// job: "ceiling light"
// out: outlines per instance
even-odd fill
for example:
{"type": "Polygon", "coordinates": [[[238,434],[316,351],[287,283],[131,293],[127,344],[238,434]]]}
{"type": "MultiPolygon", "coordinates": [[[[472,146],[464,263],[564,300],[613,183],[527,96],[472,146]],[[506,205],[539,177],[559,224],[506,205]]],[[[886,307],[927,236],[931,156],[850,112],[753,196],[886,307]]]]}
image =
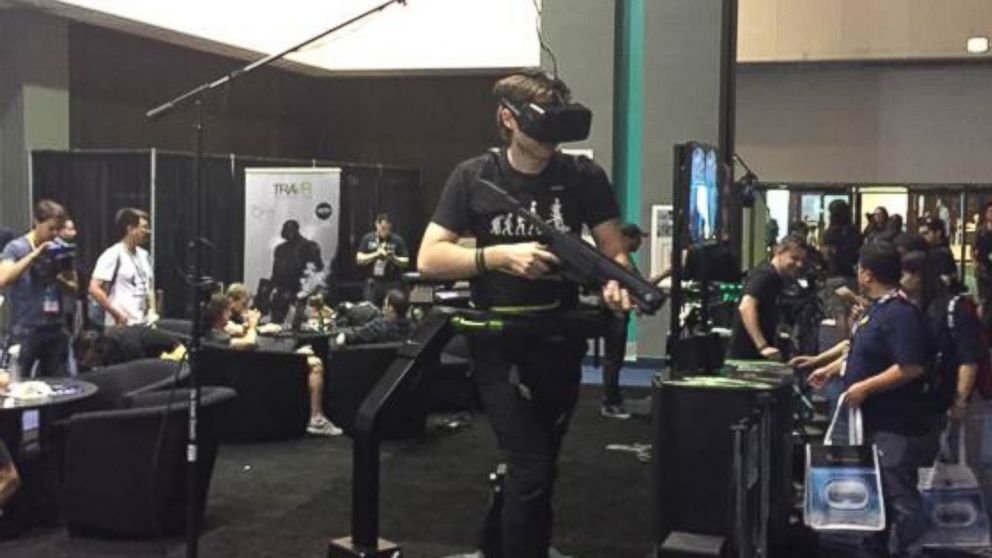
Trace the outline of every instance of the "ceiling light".
{"type": "Polygon", "coordinates": [[[969,54],[985,54],[989,52],[990,48],[990,39],[986,36],[977,36],[967,38],[966,49],[969,54]]]}

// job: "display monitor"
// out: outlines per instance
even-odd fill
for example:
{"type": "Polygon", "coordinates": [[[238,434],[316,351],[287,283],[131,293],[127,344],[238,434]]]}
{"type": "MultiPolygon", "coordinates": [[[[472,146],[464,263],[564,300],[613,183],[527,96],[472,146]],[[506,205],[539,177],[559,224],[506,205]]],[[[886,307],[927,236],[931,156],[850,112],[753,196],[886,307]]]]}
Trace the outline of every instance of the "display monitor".
{"type": "Polygon", "coordinates": [[[703,144],[692,142],[687,144],[685,153],[688,160],[683,162],[684,168],[688,169],[688,223],[690,243],[693,244],[718,238],[720,209],[719,174],[719,161],[716,148],[703,144]]]}

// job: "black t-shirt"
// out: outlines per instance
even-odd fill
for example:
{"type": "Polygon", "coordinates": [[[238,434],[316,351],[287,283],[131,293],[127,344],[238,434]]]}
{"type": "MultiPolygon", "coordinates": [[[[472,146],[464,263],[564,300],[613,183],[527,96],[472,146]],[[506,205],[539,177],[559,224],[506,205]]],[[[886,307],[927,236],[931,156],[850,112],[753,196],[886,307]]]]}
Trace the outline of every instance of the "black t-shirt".
{"type": "Polygon", "coordinates": [[[4,442],[0,439],[0,468],[4,467],[12,463],[12,459],[10,455],[4,442]]]}
{"type": "MultiPolygon", "coordinates": [[[[482,177],[499,185],[523,205],[560,231],[575,235],[581,234],[583,224],[591,228],[619,216],[619,210],[609,181],[603,169],[588,158],[556,153],[542,172],[536,175],[521,174],[510,166],[503,149],[499,154],[489,153],[462,162],[451,173],[432,219],[434,223],[463,236],[475,236],[478,247],[540,240],[537,234],[522,220],[502,209],[488,188],[477,179],[482,177]]],[[[488,271],[472,281],[473,301],[477,307],[487,309],[530,309],[537,310],[574,305],[578,298],[578,287],[554,275],[534,280],[512,276],[502,272],[488,271]]]]}
{"type": "Polygon", "coordinates": [[[162,353],[174,350],[179,344],[178,339],[173,335],[165,331],[144,326],[116,326],[107,329],[103,335],[105,346],[102,356],[103,364],[108,365],[145,358],[158,358],[162,353]]]}
{"type": "Polygon", "coordinates": [[[203,338],[203,343],[215,346],[230,346],[232,337],[222,329],[211,328],[205,332],[203,338]]]}
{"type": "Polygon", "coordinates": [[[932,263],[939,274],[944,275],[958,275],[957,265],[948,246],[934,246],[929,251],[929,255],[930,263],[932,263]]]}
{"type": "Polygon", "coordinates": [[[990,231],[983,226],[977,234],[975,239],[976,263],[987,271],[992,270],[992,261],[989,260],[992,255],[992,231],[990,231]]]}
{"type": "MultiPolygon", "coordinates": [[[[779,311],[778,302],[784,287],[784,280],[768,261],[753,269],[750,274],[743,291],[743,295],[749,295],[757,300],[758,317],[760,329],[767,342],[774,347],[776,339],[776,332],[779,320],[779,311]]],[[[730,358],[741,359],[761,359],[761,355],[744,326],[739,309],[733,323],[729,351],[730,358]]]]}
{"type": "Polygon", "coordinates": [[[854,276],[862,241],[861,235],[853,225],[830,227],[824,232],[822,246],[831,248],[831,253],[827,261],[827,274],[831,277],[841,276],[848,277],[854,276]]]}
{"type": "MultiPolygon", "coordinates": [[[[374,231],[364,235],[358,245],[358,251],[367,254],[376,252],[380,246],[384,246],[387,253],[400,257],[409,257],[408,248],[403,238],[394,233],[390,233],[386,238],[382,239],[374,231]]],[[[378,259],[367,265],[367,277],[383,281],[397,281],[400,276],[400,268],[392,261],[388,259],[378,259]]]]}

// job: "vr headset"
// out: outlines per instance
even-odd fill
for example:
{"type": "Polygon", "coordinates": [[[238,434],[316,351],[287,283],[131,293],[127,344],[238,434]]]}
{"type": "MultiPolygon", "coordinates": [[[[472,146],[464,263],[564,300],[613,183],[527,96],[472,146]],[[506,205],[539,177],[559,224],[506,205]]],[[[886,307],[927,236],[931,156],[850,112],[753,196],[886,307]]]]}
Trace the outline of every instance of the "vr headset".
{"type": "Polygon", "coordinates": [[[589,109],[578,103],[541,105],[531,102],[524,104],[518,104],[506,98],[500,98],[500,104],[512,112],[522,131],[528,136],[542,143],[560,143],[584,140],[588,137],[591,125],[592,114],[589,109]]]}

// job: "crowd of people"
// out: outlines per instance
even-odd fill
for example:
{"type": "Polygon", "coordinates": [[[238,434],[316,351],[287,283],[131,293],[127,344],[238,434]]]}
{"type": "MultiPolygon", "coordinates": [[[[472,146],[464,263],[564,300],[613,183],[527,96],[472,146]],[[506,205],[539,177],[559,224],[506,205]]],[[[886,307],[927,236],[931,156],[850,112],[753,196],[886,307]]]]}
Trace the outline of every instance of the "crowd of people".
{"type": "MultiPolygon", "coordinates": [[[[784,361],[804,371],[807,385],[826,394],[835,408],[841,396],[846,405],[862,410],[865,441],[878,447],[889,526],[883,534],[832,543],[859,547],[851,552],[874,556],[920,556],[919,541],[925,531],[922,497],[917,487],[918,469],[932,465],[938,455],[940,437],[975,413],[984,412],[984,397],[976,394],[976,382],[988,369],[988,276],[992,220],[978,232],[975,253],[978,297],[969,296],[949,247],[946,223],[937,216],[925,219],[918,233],[904,231],[902,219],[880,207],[873,212],[866,230],[858,231],[852,223],[851,208],[841,199],[829,204],[829,222],[821,241],[825,308],[843,340],[815,355],[792,355],[778,341],[782,286],[805,267],[815,267],[810,255],[816,251],[802,235],[786,235],[773,249],[770,261],[751,271],[737,312],[729,353],[732,358],[759,358],[784,361]]],[[[991,432],[969,432],[969,463],[978,473],[986,493],[992,485],[992,463],[981,463],[982,447],[989,447],[991,432]]],[[[984,211],[992,217],[992,203],[984,211]]]]}
{"type": "MultiPolygon", "coordinates": [[[[118,210],[114,224],[118,241],[101,252],[90,274],[80,267],[75,254],[76,224],[61,203],[43,199],[34,206],[31,230],[21,236],[0,226],[0,304],[5,304],[8,318],[0,342],[0,393],[13,382],[35,378],[70,376],[89,370],[144,358],[184,359],[189,330],[182,332],[160,327],[153,262],[146,247],[151,231],[149,214],[135,207],[118,210]]],[[[332,308],[325,300],[329,293],[323,284],[314,289],[302,289],[301,267],[323,266],[316,243],[299,235],[299,225],[290,220],[283,228],[283,241],[275,250],[272,279],[275,288],[269,293],[264,318],[247,286],[237,282],[211,295],[202,308],[205,326],[204,344],[240,350],[258,349],[258,334],[276,334],[293,325],[284,323],[289,308],[299,309],[303,328],[327,334],[332,344],[339,346],[402,340],[412,330],[409,297],[398,281],[400,270],[410,265],[404,240],[391,230],[390,215],[383,213],[375,217],[376,230],[363,238],[357,249],[357,264],[369,268],[366,292],[371,300],[332,308]]],[[[305,358],[308,371],[310,418],[305,431],[314,436],[336,436],[342,431],[323,414],[325,364],[308,344],[295,350],[305,358]]],[[[7,446],[0,439],[0,509],[20,483],[19,475],[7,446]]]]}

